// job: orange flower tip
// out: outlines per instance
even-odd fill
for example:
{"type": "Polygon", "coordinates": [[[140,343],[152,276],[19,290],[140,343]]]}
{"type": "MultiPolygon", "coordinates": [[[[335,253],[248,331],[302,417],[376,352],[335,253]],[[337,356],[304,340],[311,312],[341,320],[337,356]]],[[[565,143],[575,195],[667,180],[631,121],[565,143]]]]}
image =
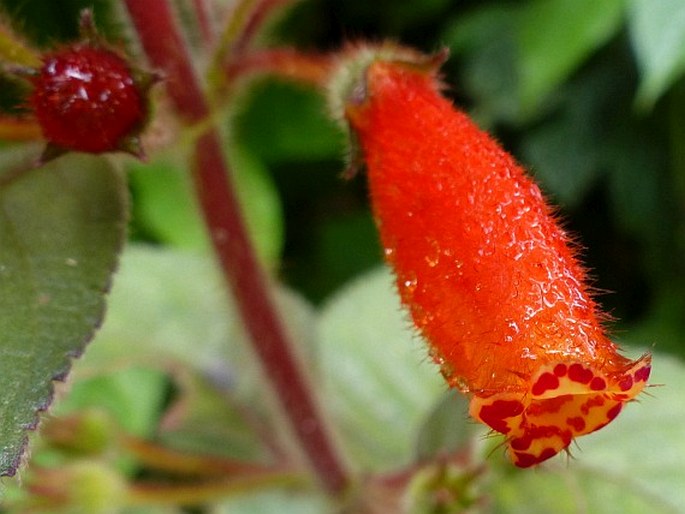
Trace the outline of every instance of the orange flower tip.
{"type": "Polygon", "coordinates": [[[615,419],[625,404],[635,398],[647,384],[651,369],[651,355],[647,354],[618,370],[606,370],[579,362],[559,362],[541,367],[532,379],[529,390],[522,393],[504,392],[486,396],[474,395],[469,406],[471,415],[495,431],[505,435],[509,456],[516,466],[526,468],[542,463],[568,447],[574,438],[599,430],[615,419]]]}

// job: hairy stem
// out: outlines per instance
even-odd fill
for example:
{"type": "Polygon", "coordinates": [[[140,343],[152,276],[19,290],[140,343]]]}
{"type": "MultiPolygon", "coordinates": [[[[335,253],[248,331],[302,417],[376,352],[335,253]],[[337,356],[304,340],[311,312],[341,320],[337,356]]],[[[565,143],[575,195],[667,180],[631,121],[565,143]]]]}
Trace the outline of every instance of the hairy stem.
{"type": "Polygon", "coordinates": [[[212,15],[212,7],[208,1],[209,0],[193,0],[193,5],[203,42],[206,47],[211,47],[216,37],[215,30],[211,19],[212,15]]]}
{"type": "Polygon", "coordinates": [[[259,30],[275,9],[284,7],[295,2],[297,0],[238,0],[235,4],[230,16],[219,39],[219,44],[214,56],[211,70],[208,78],[214,97],[225,95],[229,85],[223,70],[226,66],[230,66],[235,59],[241,59],[250,49],[252,43],[259,30]]]}
{"type": "Polygon", "coordinates": [[[239,36],[234,43],[234,52],[238,54],[246,50],[266,20],[275,10],[294,3],[298,0],[259,0],[251,14],[246,21],[245,25],[239,36]]]}
{"type": "MultiPolygon", "coordinates": [[[[219,134],[214,127],[209,126],[196,141],[194,157],[193,178],[201,209],[225,278],[236,299],[244,323],[255,351],[297,437],[298,442],[323,486],[332,494],[341,494],[348,483],[347,472],[332,442],[304,374],[292,351],[292,346],[269,292],[267,279],[259,264],[244,223],[223,151],[219,134]]],[[[168,92],[180,116],[191,123],[203,121],[210,116],[209,103],[203,91],[177,24],[167,0],[126,0],[126,5],[151,64],[165,73],[168,92]]]]}
{"type": "Polygon", "coordinates": [[[220,38],[220,44],[216,56],[218,68],[225,61],[246,51],[260,28],[268,17],[274,10],[295,2],[297,0],[240,0],[235,5],[232,16],[228,21],[220,38]]]}
{"type": "Polygon", "coordinates": [[[275,74],[282,78],[288,78],[298,82],[304,83],[319,87],[323,87],[329,78],[332,64],[332,56],[325,54],[305,54],[294,49],[286,48],[278,48],[250,52],[233,61],[226,67],[225,72],[231,81],[246,76],[266,73],[275,74]]]}

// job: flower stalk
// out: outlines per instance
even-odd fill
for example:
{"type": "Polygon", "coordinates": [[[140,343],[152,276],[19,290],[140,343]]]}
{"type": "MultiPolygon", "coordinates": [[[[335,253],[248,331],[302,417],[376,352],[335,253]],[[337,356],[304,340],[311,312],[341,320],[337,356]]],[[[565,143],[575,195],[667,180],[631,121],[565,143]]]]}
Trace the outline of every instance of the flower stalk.
{"type": "MultiPolygon", "coordinates": [[[[332,495],[339,495],[346,489],[348,482],[347,472],[329,434],[304,373],[294,355],[291,342],[269,292],[268,280],[258,261],[241,213],[218,131],[208,122],[195,143],[192,178],[201,209],[226,282],[236,299],[238,307],[255,352],[292,428],[300,447],[323,487],[332,495]]],[[[177,112],[188,124],[198,126],[210,118],[210,103],[203,89],[168,1],[164,0],[126,0],[126,5],[143,47],[153,67],[164,73],[167,90],[177,112]]]]}

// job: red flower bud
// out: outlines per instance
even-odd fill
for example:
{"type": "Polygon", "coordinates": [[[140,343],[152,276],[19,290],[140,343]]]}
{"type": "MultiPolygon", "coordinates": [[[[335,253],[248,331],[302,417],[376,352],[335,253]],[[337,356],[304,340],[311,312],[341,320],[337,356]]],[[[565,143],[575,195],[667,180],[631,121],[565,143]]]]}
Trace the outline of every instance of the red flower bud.
{"type": "Polygon", "coordinates": [[[146,86],[139,85],[131,68],[122,57],[110,50],[88,44],[77,44],[56,51],[44,57],[44,64],[33,79],[34,89],[29,100],[46,139],[53,145],[61,149],[97,153],[119,150],[139,152],[132,140],[139,133],[147,115],[146,86]]]}
{"type": "Polygon", "coordinates": [[[591,296],[584,268],[579,264],[574,247],[536,185],[510,155],[440,94],[440,86],[433,69],[414,63],[377,59],[362,70],[363,78],[350,88],[343,109],[367,168],[373,209],[387,260],[395,271],[400,294],[449,385],[471,396],[470,415],[505,436],[511,458],[517,466],[526,467],[540,463],[568,447],[573,438],[598,430],[616,417],[624,405],[645,387],[650,371],[650,355],[632,361],[620,355],[601,324],[606,319],[591,296]]]}

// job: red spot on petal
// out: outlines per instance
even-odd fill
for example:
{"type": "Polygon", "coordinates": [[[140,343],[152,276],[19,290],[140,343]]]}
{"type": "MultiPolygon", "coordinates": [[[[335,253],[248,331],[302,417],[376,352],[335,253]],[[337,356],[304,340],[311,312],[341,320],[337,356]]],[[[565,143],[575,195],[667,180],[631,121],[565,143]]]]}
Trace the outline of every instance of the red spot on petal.
{"type": "Polygon", "coordinates": [[[591,408],[603,406],[606,403],[602,395],[595,395],[590,397],[585,403],[581,405],[581,411],[584,415],[588,414],[591,408]]]}
{"type": "Polygon", "coordinates": [[[651,368],[651,366],[644,366],[636,371],[634,375],[635,377],[635,381],[638,382],[642,381],[646,382],[648,379],[650,374],[651,368]]]}
{"type": "Polygon", "coordinates": [[[537,400],[531,403],[526,410],[526,414],[527,418],[540,416],[544,414],[555,413],[559,412],[563,408],[565,404],[573,400],[573,395],[560,395],[560,396],[539,400],[537,400]]]}
{"type": "Polygon", "coordinates": [[[529,448],[532,442],[532,438],[528,435],[513,439],[509,441],[509,444],[512,449],[521,451],[526,450],[529,448]]]}
{"type": "Polygon", "coordinates": [[[630,375],[626,375],[618,384],[621,391],[627,391],[632,388],[633,384],[633,379],[630,375]]]}
{"type": "Polygon", "coordinates": [[[560,427],[552,425],[550,426],[533,426],[526,430],[526,435],[534,439],[539,439],[548,438],[556,436],[560,437],[564,442],[564,443],[569,444],[571,440],[571,435],[566,430],[562,431],[560,427]]]}
{"type": "Polygon", "coordinates": [[[532,386],[531,391],[533,395],[538,396],[544,394],[548,390],[554,390],[558,388],[560,384],[558,378],[555,374],[549,373],[543,373],[532,386]]]}
{"type": "Polygon", "coordinates": [[[567,418],[566,423],[573,428],[575,432],[581,432],[585,429],[586,425],[585,420],[580,415],[575,417],[567,418]]]}
{"type": "Polygon", "coordinates": [[[622,403],[618,403],[607,412],[607,418],[611,421],[617,417],[621,410],[623,405],[622,403]]]}
{"type": "Polygon", "coordinates": [[[522,403],[516,400],[498,400],[489,405],[485,405],[480,409],[479,416],[482,421],[495,430],[501,433],[505,434],[509,432],[510,428],[504,419],[518,416],[524,411],[524,407],[522,403]]]}
{"type": "Polygon", "coordinates": [[[556,450],[552,448],[545,448],[541,453],[539,458],[539,462],[542,462],[552,457],[557,454],[556,450]]]}
{"type": "Polygon", "coordinates": [[[526,453],[514,452],[515,460],[515,465],[519,467],[524,468],[530,467],[539,463],[540,462],[536,456],[531,454],[526,453]]]}
{"type": "Polygon", "coordinates": [[[553,373],[558,377],[562,377],[566,375],[568,370],[567,366],[564,364],[557,364],[554,368],[553,373]]]}
{"type": "Polygon", "coordinates": [[[581,364],[575,363],[570,366],[568,372],[569,379],[575,382],[583,384],[588,384],[592,379],[594,375],[590,369],[586,369],[581,364]]]}
{"type": "Polygon", "coordinates": [[[527,468],[539,464],[548,459],[556,455],[557,451],[552,448],[545,448],[538,456],[528,453],[516,452],[514,453],[515,459],[515,465],[522,468],[527,468]]]}
{"type": "Polygon", "coordinates": [[[589,389],[596,391],[600,391],[605,390],[607,386],[606,382],[603,378],[599,377],[594,377],[590,383],[589,387],[591,388],[589,389]]]}

